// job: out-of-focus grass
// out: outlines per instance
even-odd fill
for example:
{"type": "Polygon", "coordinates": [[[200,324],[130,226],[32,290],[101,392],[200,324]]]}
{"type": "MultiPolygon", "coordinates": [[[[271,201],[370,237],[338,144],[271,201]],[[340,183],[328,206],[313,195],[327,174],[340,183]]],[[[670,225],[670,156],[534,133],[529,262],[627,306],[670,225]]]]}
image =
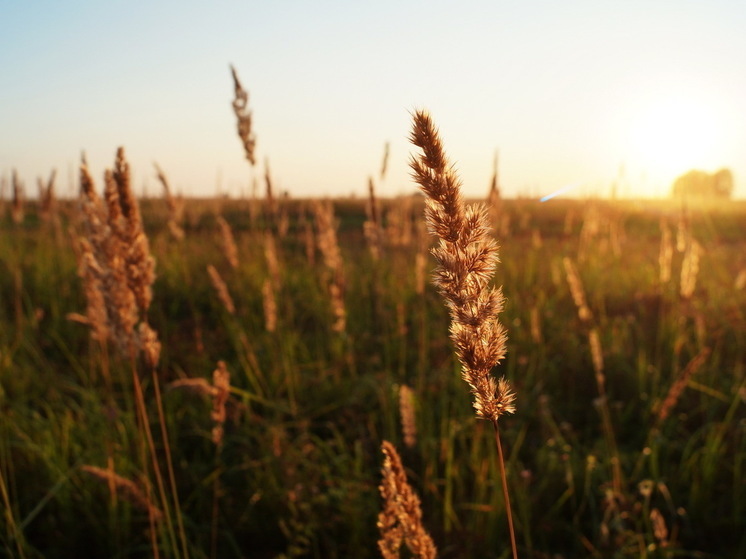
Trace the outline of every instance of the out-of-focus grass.
{"type": "MultiPolygon", "coordinates": [[[[303,236],[310,214],[302,201],[284,201],[291,227],[277,243],[281,272],[277,332],[265,332],[261,288],[268,275],[262,240],[268,221],[249,209],[250,201],[187,201],[182,243],[169,238],[164,203],[145,199],[141,208],[158,268],[150,320],[164,344],[159,373],[163,385],[182,377],[209,377],[219,358],[227,362],[233,385],[224,445],[218,461],[210,437],[210,400],[178,390],[164,390],[164,404],[190,556],[210,557],[214,480],[219,476],[218,557],[375,557],[381,439],[394,441],[423,500],[424,520],[444,557],[507,557],[509,546],[490,430],[476,422],[448,340],[446,312],[429,282],[424,293],[416,293],[415,268],[420,201],[413,202],[414,236],[403,245],[388,244],[377,264],[369,255],[362,232],[363,203],[347,200],[335,203],[346,278],[347,333],[334,333],[320,254],[309,264],[303,236]],[[397,387],[404,382],[416,391],[418,443],[406,449],[400,434],[397,387]],[[222,254],[215,219],[219,212],[230,222],[239,247],[240,267],[231,270],[222,254]],[[237,305],[235,317],[225,312],[205,272],[210,263],[220,271],[237,305]]],[[[677,295],[682,253],[674,252],[671,283],[660,286],[658,260],[663,219],[675,230],[682,210],[676,203],[619,203],[515,200],[503,202],[510,233],[499,237],[501,262],[496,274],[508,299],[503,319],[509,330],[509,354],[500,368],[516,386],[519,412],[502,423],[522,557],[734,557],[746,554],[745,414],[746,292],[734,288],[735,277],[745,267],[746,207],[742,203],[688,208],[691,234],[703,246],[695,295],[688,301],[677,295]],[[624,482],[622,495],[611,495],[612,458],[602,430],[586,326],[578,318],[561,263],[566,255],[576,260],[604,351],[606,386],[624,482]],[[658,407],[685,366],[706,346],[712,352],[658,430],[654,429],[658,407]],[[656,508],[669,530],[665,540],[656,536],[650,514],[656,508]],[[539,320],[539,334],[532,332],[532,312],[539,320]]],[[[59,229],[39,221],[31,207],[22,226],[2,215],[0,239],[0,473],[9,505],[0,521],[0,549],[10,557],[122,557],[150,555],[147,515],[80,469],[83,464],[105,467],[111,459],[117,473],[134,480],[144,479],[128,365],[90,340],[86,326],[65,319],[69,312],[84,312],[85,306],[65,214],[59,229]]],[[[180,555],[162,531],[158,539],[163,557],[180,555]]],[[[401,200],[383,201],[384,212],[401,206],[401,200]]]]}

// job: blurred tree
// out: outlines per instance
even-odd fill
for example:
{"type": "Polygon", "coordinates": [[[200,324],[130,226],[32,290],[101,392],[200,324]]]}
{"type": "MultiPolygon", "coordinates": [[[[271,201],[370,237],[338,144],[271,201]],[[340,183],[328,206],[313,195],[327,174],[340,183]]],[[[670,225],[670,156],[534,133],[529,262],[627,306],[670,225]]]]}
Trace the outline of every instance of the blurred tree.
{"type": "Polygon", "coordinates": [[[682,175],[675,180],[672,187],[672,196],[677,197],[687,196],[710,197],[725,199],[731,198],[734,186],[732,172],[725,168],[711,174],[703,171],[696,170],[692,170],[682,175]]]}

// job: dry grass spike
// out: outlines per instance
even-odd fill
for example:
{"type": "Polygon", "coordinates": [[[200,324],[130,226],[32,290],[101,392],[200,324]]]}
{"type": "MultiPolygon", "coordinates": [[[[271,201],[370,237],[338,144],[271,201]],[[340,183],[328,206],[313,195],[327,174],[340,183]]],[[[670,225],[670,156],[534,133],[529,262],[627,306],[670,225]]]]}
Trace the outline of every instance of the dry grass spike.
{"type": "Polygon", "coordinates": [[[440,243],[431,251],[438,263],[433,280],[447,302],[451,317],[451,338],[462,366],[462,377],[470,385],[477,417],[496,422],[504,413],[513,413],[515,396],[506,380],[495,381],[490,372],[505,356],[507,336],[505,329],[498,319],[498,313],[502,311],[504,302],[502,291],[489,286],[499,259],[497,243],[489,236],[490,228],[485,206],[465,206],[461,196],[460,181],[447,161],[439,136],[429,115],[421,110],[414,113],[414,122],[411,138],[412,143],[421,148],[424,153],[410,162],[414,177],[427,197],[425,215],[431,233],[438,237],[440,243]]]}
{"type": "Polygon", "coordinates": [[[423,526],[420,500],[409,484],[400,458],[394,446],[386,440],[381,446],[384,457],[382,472],[382,483],[379,488],[383,501],[383,508],[378,517],[378,525],[381,535],[378,544],[384,559],[394,559],[399,557],[399,550],[403,541],[415,557],[426,559],[435,559],[437,551],[432,539],[423,526]]]}
{"type": "Polygon", "coordinates": [[[231,65],[231,71],[234,83],[234,99],[232,103],[233,109],[237,119],[237,132],[244,148],[246,158],[253,167],[255,164],[255,157],[254,153],[256,145],[256,139],[252,129],[252,114],[248,107],[248,93],[243,88],[236,72],[235,68],[231,65]]]}

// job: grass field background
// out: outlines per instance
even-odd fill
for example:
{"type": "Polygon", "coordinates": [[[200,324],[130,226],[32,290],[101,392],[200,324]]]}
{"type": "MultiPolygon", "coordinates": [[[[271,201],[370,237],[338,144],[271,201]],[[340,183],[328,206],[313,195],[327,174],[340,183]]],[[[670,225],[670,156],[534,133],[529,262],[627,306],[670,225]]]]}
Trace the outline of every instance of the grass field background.
{"type": "MultiPolygon", "coordinates": [[[[0,484],[0,553],[10,557],[148,557],[157,549],[161,557],[377,557],[381,440],[394,442],[422,502],[424,521],[443,557],[509,557],[504,505],[490,426],[476,420],[448,337],[448,313],[427,276],[424,291],[418,284],[418,264],[424,257],[426,277],[434,267],[419,197],[380,200],[384,241],[379,259],[372,257],[364,232],[365,200],[333,200],[344,279],[345,331],[335,331],[329,290],[330,272],[317,247],[317,227],[311,201],[279,199],[275,215],[259,200],[185,200],[182,241],[170,234],[165,200],[143,199],[140,206],[157,273],[148,317],[163,346],[155,378],[139,363],[121,359],[112,346],[91,340],[89,328],[67,315],[85,312],[86,303],[75,254],[77,204],[61,201],[54,218],[44,219],[30,203],[20,224],[11,221],[8,201],[0,213],[0,484]],[[176,380],[202,378],[209,382],[220,359],[232,375],[222,447],[212,444],[211,398],[173,385],[176,380]],[[93,465],[132,481],[165,516],[153,524],[144,508],[85,469],[93,465]],[[401,429],[400,386],[412,388],[417,435],[414,446],[405,445],[401,429]],[[141,380],[155,445],[153,454],[142,439],[133,392],[133,368],[141,380]],[[155,469],[166,470],[166,443],[159,424],[155,388],[160,392],[176,488],[158,492],[155,469]],[[231,267],[224,252],[217,216],[230,224],[238,250],[238,267],[231,267]],[[235,315],[225,308],[205,271],[210,264],[220,273],[235,303],[235,315]],[[275,290],[277,328],[267,332],[263,287],[269,278],[275,290]],[[265,251],[268,234],[274,240],[279,273],[274,278],[265,251]]],[[[501,320],[509,330],[508,353],[498,372],[508,377],[518,393],[517,413],[501,423],[519,550],[525,558],[697,557],[729,559],[746,555],[746,205],[742,202],[717,203],[501,200],[494,223],[502,260],[495,275],[508,300],[501,320]],[[568,283],[565,258],[575,265],[593,318],[581,321],[568,283]],[[700,247],[693,294],[681,295],[681,272],[687,248],[695,240],[700,247]],[[600,397],[589,335],[595,329],[600,342],[607,399],[600,397]],[[664,229],[671,231],[671,279],[661,281],[661,249],[664,229]],[[671,408],[663,419],[660,410],[668,396],[671,408]]]]}

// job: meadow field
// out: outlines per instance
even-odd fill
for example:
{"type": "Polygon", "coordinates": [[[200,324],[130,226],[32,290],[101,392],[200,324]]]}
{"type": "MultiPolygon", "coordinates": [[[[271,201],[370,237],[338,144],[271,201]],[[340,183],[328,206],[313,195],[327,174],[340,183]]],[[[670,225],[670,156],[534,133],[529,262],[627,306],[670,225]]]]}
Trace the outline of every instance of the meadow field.
{"type": "MultiPolygon", "coordinates": [[[[141,337],[129,342],[96,322],[85,256],[101,248],[91,230],[91,199],[27,202],[20,210],[9,200],[0,201],[0,493],[0,554],[7,557],[344,558],[378,557],[382,441],[390,441],[400,454],[409,482],[421,499],[422,521],[443,558],[507,558],[511,552],[497,453],[490,423],[477,419],[450,340],[448,311],[430,279],[435,264],[420,195],[388,199],[181,199],[170,195],[139,200],[145,239],[134,234],[131,241],[154,258],[145,268],[155,281],[130,321],[141,337]]],[[[490,216],[501,254],[494,281],[507,297],[500,320],[507,330],[507,355],[495,372],[508,378],[517,395],[516,412],[499,420],[519,556],[538,559],[649,557],[733,559],[746,556],[746,210],[744,202],[560,200],[491,198],[490,216]]],[[[96,191],[103,192],[102,177],[92,177],[96,191]]]]}

